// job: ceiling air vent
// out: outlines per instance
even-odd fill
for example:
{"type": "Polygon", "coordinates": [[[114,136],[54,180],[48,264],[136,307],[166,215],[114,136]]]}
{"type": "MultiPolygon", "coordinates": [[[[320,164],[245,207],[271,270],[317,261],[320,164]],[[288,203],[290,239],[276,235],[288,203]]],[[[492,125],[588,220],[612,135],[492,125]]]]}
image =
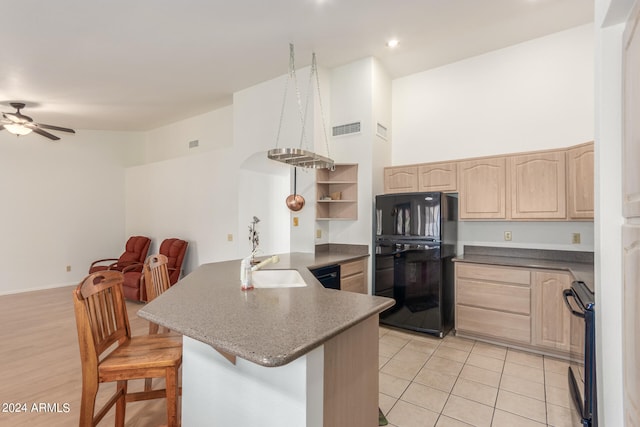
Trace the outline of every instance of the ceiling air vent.
{"type": "Polygon", "coordinates": [[[332,127],[332,132],[333,130],[332,136],[337,137],[335,136],[340,136],[357,133],[361,132],[361,124],[362,123],[358,122],[351,123],[332,127]]]}

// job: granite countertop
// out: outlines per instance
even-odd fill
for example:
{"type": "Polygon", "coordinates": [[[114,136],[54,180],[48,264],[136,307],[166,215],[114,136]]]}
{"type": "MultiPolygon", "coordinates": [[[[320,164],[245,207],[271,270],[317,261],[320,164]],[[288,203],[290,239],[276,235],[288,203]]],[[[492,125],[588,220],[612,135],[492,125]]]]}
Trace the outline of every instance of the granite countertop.
{"type": "Polygon", "coordinates": [[[281,254],[279,263],[264,269],[296,269],[307,283],[306,287],[270,289],[255,289],[243,292],[240,287],[240,260],[203,264],[159,297],[139,310],[139,316],[214,347],[222,351],[267,367],[284,365],[307,353],[321,344],[363,320],[393,305],[393,299],[348,292],[325,289],[310,272],[310,268],[338,263],[364,257],[367,253],[321,253],[317,255],[304,253],[281,254]]]}
{"type": "Polygon", "coordinates": [[[593,252],[568,251],[533,249],[498,247],[464,246],[464,255],[456,257],[453,261],[506,266],[560,270],[569,271],[576,279],[584,282],[593,292],[594,284],[593,252]]]}

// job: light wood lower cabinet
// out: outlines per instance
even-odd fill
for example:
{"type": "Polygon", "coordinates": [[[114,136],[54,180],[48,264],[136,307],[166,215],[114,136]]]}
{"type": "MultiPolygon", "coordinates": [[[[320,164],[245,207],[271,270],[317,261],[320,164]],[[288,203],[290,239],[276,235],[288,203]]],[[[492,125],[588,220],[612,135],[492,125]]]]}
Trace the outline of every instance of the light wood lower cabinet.
{"type": "Polygon", "coordinates": [[[340,286],[341,290],[366,294],[367,292],[367,259],[365,258],[359,260],[347,262],[340,265],[340,286]]]}
{"type": "Polygon", "coordinates": [[[531,340],[530,291],[530,272],[526,269],[482,265],[457,262],[456,267],[456,318],[455,323],[456,331],[465,334],[478,335],[496,338],[500,341],[529,344],[531,340]]]}
{"type": "Polygon", "coordinates": [[[622,243],[623,257],[622,333],[623,351],[622,360],[623,364],[625,419],[630,427],[640,420],[640,314],[638,308],[640,301],[640,225],[624,224],[622,231],[623,239],[622,243]]]}
{"type": "Polygon", "coordinates": [[[461,305],[457,307],[457,311],[456,330],[475,333],[485,336],[490,336],[505,341],[526,343],[530,343],[530,316],[520,315],[493,310],[486,309],[461,305]]]}
{"type": "Polygon", "coordinates": [[[545,347],[566,352],[570,351],[570,325],[571,315],[565,306],[562,293],[571,286],[571,276],[567,273],[543,271],[534,271],[532,277],[532,297],[533,325],[532,344],[538,346],[545,347]]]}
{"type": "Polygon", "coordinates": [[[580,351],[580,348],[570,349],[571,323],[571,315],[565,306],[562,294],[564,290],[570,288],[572,277],[568,272],[456,262],[456,316],[455,325],[456,333],[466,337],[482,339],[508,345],[517,345],[553,355],[568,356],[570,351],[580,351]]]}

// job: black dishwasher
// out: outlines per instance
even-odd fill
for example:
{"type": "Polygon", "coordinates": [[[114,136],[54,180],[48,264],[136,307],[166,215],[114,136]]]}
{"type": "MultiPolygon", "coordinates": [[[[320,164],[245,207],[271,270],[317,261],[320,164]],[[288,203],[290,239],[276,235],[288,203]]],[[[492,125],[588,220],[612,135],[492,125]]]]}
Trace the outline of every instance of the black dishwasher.
{"type": "Polygon", "coordinates": [[[337,265],[331,265],[310,270],[311,272],[322,285],[326,288],[340,290],[340,266],[336,264],[337,265]]]}

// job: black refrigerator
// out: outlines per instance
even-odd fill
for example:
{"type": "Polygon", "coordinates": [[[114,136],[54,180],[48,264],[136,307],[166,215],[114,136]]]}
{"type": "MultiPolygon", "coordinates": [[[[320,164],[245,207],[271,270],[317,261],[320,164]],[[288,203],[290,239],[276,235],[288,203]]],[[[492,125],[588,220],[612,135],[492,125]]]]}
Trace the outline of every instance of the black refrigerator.
{"type": "Polygon", "coordinates": [[[457,194],[433,192],[376,195],[374,213],[374,243],[375,249],[373,287],[375,295],[395,298],[395,305],[380,314],[380,323],[400,328],[418,331],[444,337],[453,326],[454,314],[454,274],[453,259],[456,255],[458,206],[457,194]]]}

